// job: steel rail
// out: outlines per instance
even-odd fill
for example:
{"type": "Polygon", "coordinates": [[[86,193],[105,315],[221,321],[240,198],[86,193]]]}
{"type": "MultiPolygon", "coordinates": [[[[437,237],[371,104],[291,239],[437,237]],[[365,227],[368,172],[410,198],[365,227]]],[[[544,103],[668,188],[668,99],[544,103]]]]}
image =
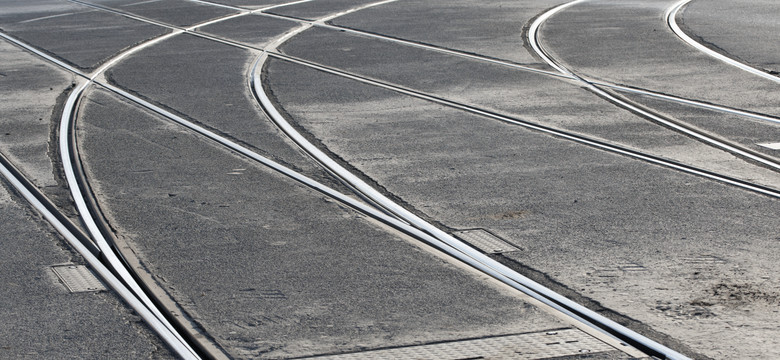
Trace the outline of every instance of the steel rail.
{"type": "MultiPolygon", "coordinates": [[[[256,62],[252,71],[253,87],[254,93],[263,108],[280,129],[321,163],[361,192],[415,227],[431,236],[437,240],[433,245],[450,255],[465,259],[466,263],[475,267],[486,267],[501,275],[500,281],[511,280],[505,283],[520,290],[524,288],[531,291],[525,293],[554,308],[558,309],[598,331],[623,341],[628,341],[644,350],[649,350],[655,354],[660,354],[670,359],[689,359],[683,355],[627,328],[533,281],[478,251],[426,221],[394,202],[350,172],[310,142],[291,125],[277,109],[269,97],[258,70],[262,68],[269,57],[269,51],[273,51],[282,42],[278,41],[266,49],[256,62]]],[[[545,14],[542,19],[552,16],[545,14]]],[[[567,6],[562,6],[555,9],[559,10],[567,6]]],[[[272,55],[282,57],[281,53],[272,55]]],[[[319,70],[334,70],[321,68],[319,70]]]]}
{"type": "MultiPolygon", "coordinates": [[[[344,77],[395,91],[502,121],[522,126],[606,150],[618,153],[715,180],[774,197],[780,197],[780,192],[775,189],[755,184],[669,160],[636,151],[616,145],[559,130],[534,123],[502,115],[475,107],[383,82],[352,74],[279,53],[274,51],[281,43],[307,29],[337,17],[358,10],[354,9],[315,21],[303,21],[301,26],[287,33],[264,48],[260,48],[246,45],[190,30],[179,28],[115,10],[95,5],[90,6],[130,17],[140,21],[145,21],[188,33],[192,35],[208,39],[247,50],[265,51],[272,56],[344,77]]],[[[678,124],[665,119],[644,109],[620,99],[597,87],[587,80],[575,75],[569,71],[565,76],[584,83],[596,93],[618,103],[629,110],[658,120],[664,123],[676,124],[675,128],[685,129],[695,134],[709,138],[699,132],[688,130],[687,124],[678,124]]],[[[554,14],[547,13],[540,17],[530,26],[534,31],[529,31],[529,39],[534,40],[541,24],[539,20],[547,19],[554,14]]],[[[730,145],[739,151],[746,152],[760,159],[766,158],[773,160],[765,155],[756,153],[737,145],[730,145]]],[[[557,12],[567,7],[586,0],[577,0],[572,3],[564,4],[552,9],[557,12]]],[[[540,44],[536,41],[530,41],[539,49],[543,51],[540,44]]],[[[546,54],[542,54],[545,61],[554,61],[546,54]]],[[[80,3],[80,0],[67,0],[80,3]]]]}
{"type": "Polygon", "coordinates": [[[39,193],[36,188],[23,177],[19,171],[14,169],[4,156],[0,155],[0,173],[36,211],[40,213],[68,243],[72,247],[79,253],[104,281],[113,290],[150,326],[175,353],[185,359],[194,359],[188,347],[180,342],[176,334],[171,332],[168,326],[141,301],[136,296],[133,291],[127,288],[122,280],[118,279],[109,268],[104,265],[89,246],[83,243],[84,239],[72,230],[70,226],[61,220],[62,215],[55,212],[40,199],[43,195],[39,193]]]}
{"type": "Polygon", "coordinates": [[[780,77],[772,75],[766,72],[724,55],[709,48],[701,43],[696,41],[683,31],[678,24],[676,18],[681,9],[688,4],[691,0],[681,0],[666,10],[664,17],[667,24],[674,33],[687,44],[714,58],[719,60],[727,64],[738,68],[742,70],[780,84],[780,77]]]}
{"type": "MultiPolygon", "coordinates": [[[[250,10],[235,6],[221,4],[200,0],[186,0],[191,2],[204,4],[243,12],[260,16],[286,20],[298,23],[357,35],[405,45],[469,59],[508,67],[523,71],[541,74],[561,79],[579,80],[575,77],[559,72],[553,72],[523,65],[508,61],[443,47],[379,34],[324,22],[315,22],[294,17],[265,12],[276,8],[307,2],[314,0],[304,0],[271,6],[254,10],[250,10]]],[[[657,92],[645,89],[641,89],[583,77],[587,81],[595,85],[604,86],[626,93],[635,93],[704,109],[776,123],[780,123],[780,117],[773,116],[705,102],[657,92]]],[[[245,48],[261,49],[247,46],[241,43],[193,31],[199,28],[212,24],[207,22],[184,29],[195,35],[245,48]]],[[[177,28],[172,25],[134,15],[113,10],[127,16],[132,16],[138,20],[146,21],[172,28],[177,28]]],[[[72,1],[87,5],[95,5],[76,0],[72,1]]],[[[214,21],[223,21],[221,18],[214,21]]],[[[242,16],[238,14],[234,17],[242,16]]],[[[113,9],[103,8],[107,10],[113,9]]]]}
{"type": "Polygon", "coordinates": [[[317,64],[298,58],[278,53],[269,52],[268,56],[297,64],[345,78],[357,81],[446,106],[503,122],[513,124],[599,149],[615,153],[684,172],[742,188],[776,198],[780,198],[780,190],[752,183],[670,160],[606,142],[527,121],[443,98],[360,76],[329,67],[317,64]]]}
{"type": "Polygon", "coordinates": [[[542,46],[539,39],[541,25],[552,16],[564,9],[587,0],[577,0],[561,5],[550,10],[536,19],[528,32],[529,40],[537,54],[563,74],[573,76],[590,90],[602,97],[632,112],[694,138],[708,145],[716,147],[747,159],[761,164],[775,171],[780,171],[780,162],[773,157],[762,154],[724,139],[720,139],[707,135],[685,123],[665,117],[608,92],[596,86],[590,81],[578,75],[562,64],[552,58],[542,46]]]}
{"type": "MultiPolygon", "coordinates": [[[[453,238],[455,249],[427,233],[374,207],[362,203],[254,152],[236,143],[138,97],[110,84],[103,83],[93,79],[93,82],[109,90],[167,118],[239,153],[330,197],[350,207],[384,223],[404,233],[436,247],[464,263],[469,264],[473,267],[518,290],[543,304],[559,311],[582,325],[584,331],[595,331],[615,339],[609,332],[590,323],[588,319],[581,316],[579,309],[572,310],[567,302],[560,303],[551,299],[560,296],[545,288],[529,289],[524,284],[539,287],[535,282],[531,281],[480,253],[476,252],[469,246],[453,238]],[[504,274],[478,261],[474,261],[473,256],[481,257],[484,261],[493,262],[495,267],[502,268],[514,277],[508,277],[504,274]],[[460,251],[456,248],[461,248],[467,252],[460,251]],[[518,278],[523,281],[518,282],[518,278]]],[[[17,41],[17,44],[26,48],[30,46],[17,41]]]]}
{"type": "MultiPolygon", "coordinates": [[[[271,56],[368,84],[377,86],[451,107],[546,133],[601,149],[617,153],[732,185],[773,197],[780,198],[780,191],[769,187],[759,185],[655,156],[646,154],[620,146],[538,124],[489,111],[465,104],[388,83],[359,76],[287,55],[276,52],[276,48],[290,38],[314,26],[323,24],[327,21],[360,9],[354,9],[314,21],[301,21],[301,26],[276,39],[264,48],[260,48],[239,43],[190,30],[176,27],[104,7],[95,5],[90,6],[130,17],[140,21],[145,21],[207,39],[243,49],[264,52],[271,56]]],[[[627,106],[631,110],[643,115],[651,116],[667,122],[662,118],[634,105],[629,104],[604,91],[588,81],[570,72],[567,74],[559,74],[566,78],[584,82],[596,93],[627,106]]],[[[530,28],[538,32],[541,24],[535,22],[530,28]]],[[[559,11],[569,6],[565,4],[552,9],[559,11]]],[[[533,40],[531,43],[541,50],[541,45],[533,40]]],[[[553,14],[548,14],[537,19],[548,19],[553,14]]],[[[536,37],[535,32],[529,31],[529,37],[536,37]]],[[[546,61],[553,61],[549,56],[543,54],[546,61]]],[[[686,128],[687,124],[678,124],[679,128],[686,128]]],[[[384,3],[398,0],[387,0],[379,3],[384,3]]],[[[81,3],[81,0],[67,0],[81,3]]],[[[766,157],[762,153],[758,157],[766,157]]],[[[574,3],[580,2],[586,0],[578,0],[574,3]]],[[[753,151],[742,149],[751,153],[753,151]]]]}
{"type": "MultiPolygon", "coordinates": [[[[134,14],[79,0],[66,0],[68,1],[127,17],[134,20],[145,22],[167,28],[172,30],[178,34],[185,33],[227,45],[246,50],[262,52],[263,49],[247,45],[234,41],[194,31],[195,29],[203,24],[184,28],[168,24],[134,14]]],[[[204,24],[211,24],[219,22],[265,10],[312,1],[313,0],[301,0],[288,3],[279,4],[237,14],[229,15],[222,18],[210,21],[204,24]]],[[[275,43],[279,43],[319,23],[311,22],[304,22],[299,27],[292,30],[275,40],[275,43]]],[[[323,21],[366,8],[398,0],[385,0],[377,3],[373,3],[353,8],[325,17],[320,21],[323,21]]],[[[361,196],[363,200],[381,209],[381,205],[375,203],[370,199],[363,197],[359,191],[353,191],[356,195],[361,196]]],[[[222,6],[237,10],[244,10],[244,9],[227,5],[222,6]]],[[[209,2],[204,2],[196,0],[188,0],[198,3],[213,4],[209,2]]],[[[343,182],[343,184],[353,190],[348,183],[343,182]]],[[[268,46],[276,48],[273,43],[268,46]]],[[[393,215],[385,210],[386,214],[393,215]]],[[[333,177],[339,179],[338,175],[333,177]]],[[[119,92],[116,88],[114,92],[119,92]]]]}
{"type": "MultiPolygon", "coordinates": [[[[508,67],[523,71],[531,72],[545,75],[560,79],[577,80],[577,78],[563,73],[544,70],[518,64],[508,61],[423,43],[379,34],[327,23],[317,23],[288,16],[263,12],[259,12],[254,15],[288,20],[303,23],[313,23],[315,27],[319,27],[352,34],[386,41],[460,57],[508,67]]],[[[726,106],[718,105],[647,90],[624,86],[609,82],[582,77],[588,81],[596,85],[609,87],[623,92],[636,93],[696,107],[775,123],[780,123],[780,117],[757,113],[726,106]]]]}
{"type": "Polygon", "coordinates": [[[187,353],[178,353],[185,359],[200,359],[200,357],[190,346],[167,319],[137,282],[124,263],[117,255],[112,245],[107,241],[95,219],[97,215],[92,212],[85,199],[85,194],[75,170],[76,168],[75,162],[80,161],[75,150],[75,133],[73,129],[79,101],[84,91],[93,81],[97,76],[118,61],[134,52],[175,35],[177,33],[170,33],[139,45],[111,59],[89,76],[88,81],[80,80],[69,96],[64,106],[59,129],[59,141],[60,155],[69,189],[81,218],[109,266],[130,289],[135,295],[169,330],[177,338],[178,344],[168,344],[177,348],[181,345],[187,349],[187,353]]]}
{"type": "MultiPolygon", "coordinates": [[[[268,51],[269,55],[297,63],[337,75],[395,91],[477,114],[529,128],[606,150],[618,153],[715,180],[774,197],[780,197],[780,192],[774,189],[712,172],[632,150],[615,145],[522,120],[513,118],[423,93],[398,86],[358,76],[279,53],[268,51]]],[[[264,51],[264,49],[250,46],[185,29],[172,26],[100,6],[84,3],[86,5],[128,16],[140,21],[145,21],[188,33],[189,34],[248,50],[264,51]]],[[[305,21],[302,26],[287,34],[288,38],[320,23],[324,23],[324,19],[316,22],[305,21]]],[[[612,98],[613,96],[605,92],[582,78],[575,76],[580,81],[584,81],[596,91],[612,98]]],[[[31,48],[37,54],[51,60],[57,61],[46,54],[31,48]]],[[[274,48],[287,39],[280,39],[266,48],[274,48]]],[[[14,42],[19,43],[6,35],[0,33],[3,36],[14,42]]],[[[74,71],[72,67],[65,64],[64,68],[74,71]]],[[[79,0],[67,0],[69,1],[83,3],[79,0]]],[[[529,37],[535,36],[533,32],[529,32],[529,37]]],[[[560,6],[553,9],[561,9],[567,6],[560,6]]],[[[640,113],[648,112],[637,108],[640,113]]],[[[533,27],[538,31],[539,24],[533,27]]],[[[545,56],[549,61],[553,60],[545,56]]]]}
{"type": "MultiPolygon", "coordinates": [[[[324,194],[345,205],[386,224],[401,232],[438,248],[462,262],[466,263],[544,304],[553,308],[583,324],[588,324],[588,321],[565,306],[552,302],[546,297],[526,287],[492,268],[478,262],[474,262],[472,257],[451,247],[442,244],[440,240],[423,231],[376,208],[362,203],[282,165],[260,155],[247,148],[174,114],[151,103],[112,85],[93,80],[93,82],[119,95],[175,122],[207,138],[278,172],[312,189],[324,194]]],[[[472,248],[458,241],[458,246],[474,253],[472,248]]],[[[600,328],[587,325],[592,329],[604,334],[610,335],[600,328]]],[[[21,45],[25,48],[29,46],[17,41],[21,45]]],[[[484,255],[478,254],[488,260],[493,261],[484,255]]]]}
{"type": "Polygon", "coordinates": [[[321,21],[313,21],[305,20],[289,16],[263,12],[259,12],[255,15],[297,22],[303,24],[312,24],[316,27],[372,38],[428,50],[478,61],[500,65],[524,71],[542,74],[558,78],[572,78],[562,74],[519,64],[513,62],[480,55],[458,50],[450,49],[439,46],[379,34],[347,27],[336,25],[321,21]]]}
{"type": "MultiPolygon", "coordinates": [[[[422,219],[390,200],[331,159],[294,129],[275,108],[262,87],[262,83],[256,70],[270,54],[263,54],[256,64],[253,72],[255,93],[262,105],[284,132],[302,146],[322,163],[330,168],[353,186],[375,201],[394,212],[398,216],[420,229],[437,240],[432,245],[474,267],[480,268],[484,266],[492,270],[489,274],[497,273],[503,276],[496,278],[502,281],[507,278],[512,281],[505,283],[580,321],[596,330],[621,341],[629,339],[631,343],[640,345],[659,353],[672,354],[672,350],[655,351],[663,346],[605,317],[554,292],[490,258],[422,219]]],[[[673,359],[683,359],[686,357],[669,357],[673,359]]],[[[277,58],[280,54],[271,54],[277,58]]]]}
{"type": "MultiPolygon", "coordinates": [[[[122,93],[121,89],[118,89],[114,88],[112,90],[120,94],[122,94],[122,93]],[[118,90],[120,91],[115,91],[118,90]]],[[[392,218],[387,220],[389,222],[398,221],[392,218]]],[[[425,234],[418,234],[419,237],[425,238],[425,234]]],[[[360,204],[356,204],[357,207],[362,207],[365,205],[360,204]]],[[[460,258],[463,256],[459,256],[456,254],[451,254],[456,257],[460,258]]],[[[377,215],[381,217],[384,216],[386,216],[381,213],[380,213],[377,215]]],[[[488,273],[496,274],[495,273],[495,271],[488,271],[488,273]]],[[[350,198],[346,198],[345,201],[351,201],[351,199],[350,198]]],[[[402,223],[397,226],[402,227],[405,225],[402,223]]],[[[268,56],[268,53],[265,53],[261,56],[268,56]]],[[[543,296],[542,298],[548,299],[545,301],[547,302],[550,300],[543,296]]],[[[125,93],[124,96],[129,96],[127,95],[133,96],[125,93]]],[[[469,248],[466,250],[472,251],[474,251],[469,248]]],[[[155,105],[147,104],[150,105],[153,107],[155,105]]],[[[276,56],[280,54],[274,54],[276,56]]],[[[106,85],[101,84],[101,85],[105,86],[106,85]]],[[[538,296],[539,294],[537,293],[536,295],[538,296]]],[[[415,231],[410,231],[413,232],[415,231]]],[[[572,312],[567,312],[570,313],[572,312]]]]}
{"type": "MultiPolygon", "coordinates": [[[[108,263],[111,268],[135,295],[138,300],[168,329],[168,334],[160,334],[163,339],[185,359],[199,359],[192,349],[159,310],[148,296],[141,288],[126,268],[123,261],[116,256],[112,247],[103,236],[82,195],[80,184],[74,170],[74,161],[77,161],[71,152],[72,139],[69,137],[72,132],[71,118],[74,114],[78,99],[89,84],[95,82],[95,78],[103,71],[134,51],[129,49],[127,53],[121,54],[105,63],[100,69],[91,74],[87,74],[62,61],[19,40],[0,32],[0,36],[10,42],[27,50],[80,77],[65,104],[61,118],[58,137],[60,149],[60,155],[71,195],[81,218],[96,245],[97,250],[108,263]],[[188,350],[185,354],[179,351],[182,346],[188,350]],[[169,334],[173,334],[176,341],[172,343],[169,334]]],[[[170,33],[149,42],[155,43],[177,34],[170,33]]]]}
{"type": "Polygon", "coordinates": [[[689,99],[639,88],[619,85],[613,83],[601,81],[597,81],[590,79],[585,79],[595,85],[608,87],[621,92],[643,95],[700,108],[708,110],[716,111],[728,114],[746,117],[773,123],[780,124],[780,117],[753,112],[726,106],[709,103],[692,99],[689,99]]]}

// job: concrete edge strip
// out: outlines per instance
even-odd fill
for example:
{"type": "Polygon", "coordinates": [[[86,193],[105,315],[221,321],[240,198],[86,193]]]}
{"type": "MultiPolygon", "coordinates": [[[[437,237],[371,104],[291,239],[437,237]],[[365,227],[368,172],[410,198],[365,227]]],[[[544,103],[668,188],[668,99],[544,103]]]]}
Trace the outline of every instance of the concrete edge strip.
{"type": "Polygon", "coordinates": [[[718,60],[752,74],[780,84],[780,77],[775,76],[756,68],[726,56],[713,50],[698,42],[686,34],[678,25],[676,18],[681,9],[688,4],[691,0],[681,0],[666,10],[664,17],[667,24],[675,34],[687,44],[708,55],[718,60]]]}

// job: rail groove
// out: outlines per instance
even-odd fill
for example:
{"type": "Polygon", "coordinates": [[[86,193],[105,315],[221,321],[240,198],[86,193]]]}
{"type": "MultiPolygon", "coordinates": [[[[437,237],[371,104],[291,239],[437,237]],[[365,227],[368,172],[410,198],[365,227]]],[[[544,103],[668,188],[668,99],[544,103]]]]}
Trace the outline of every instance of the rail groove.
{"type": "Polygon", "coordinates": [[[709,145],[724,150],[741,157],[760,164],[775,171],[780,171],[780,162],[774,158],[747,148],[724,139],[715,138],[695,129],[686,123],[662,116],[644,107],[602,89],[589,80],[576,74],[560,62],[553,59],[543,47],[539,39],[540,29],[544,22],[557,13],[571,6],[581,3],[586,0],[576,0],[561,5],[550,10],[535,20],[528,33],[530,43],[538,55],[563,74],[572,76],[592,91],[602,97],[609,100],[625,109],[640,115],[654,122],[661,124],[709,145]]]}
{"type": "Polygon", "coordinates": [[[682,0],[672,6],[665,12],[664,17],[667,24],[674,33],[685,42],[691,46],[704,53],[727,64],[738,68],[752,74],[780,84],[780,77],[775,76],[766,72],[736,60],[717,52],[698,42],[692,38],[681,29],[676,20],[677,16],[681,9],[687,5],[692,0],[682,0]]]}
{"type": "MultiPolygon", "coordinates": [[[[185,29],[159,23],[156,24],[178,30],[165,36],[174,36],[185,32],[238,47],[261,51],[252,71],[251,80],[254,94],[268,115],[297,143],[328,169],[350,184],[360,192],[398,217],[392,217],[376,208],[370,207],[289,169],[246,148],[108,83],[96,80],[103,70],[122,59],[114,59],[89,76],[81,73],[61,61],[48,56],[1,33],[3,37],[85,78],[74,93],[78,93],[68,108],[71,116],[77,104],[77,99],[89,83],[94,83],[134,102],[287,176],[383,222],[403,232],[416,237],[535,298],[600,331],[622,339],[626,338],[644,348],[671,359],[687,358],[607,319],[541,286],[469,247],[445,232],[426,222],[394,203],[328,158],[292,128],[275,108],[266,94],[258,71],[269,57],[274,57],[365,83],[381,87],[494,119],[515,124],[598,148],[705,177],[775,197],[780,197],[776,190],[763,187],[619,147],[484,110],[471,106],[348,73],[278,53],[275,48],[310,26],[333,26],[325,24],[326,19],[321,19],[279,38],[266,48],[260,49],[194,32],[195,26],[185,29]]],[[[602,92],[605,97],[615,98],[554,61],[545,53],[537,39],[539,26],[555,12],[539,18],[528,35],[533,37],[532,45],[551,66],[562,73],[557,75],[546,72],[550,75],[579,80],[602,92]]],[[[557,11],[583,0],[578,0],[552,9],[557,11]]],[[[645,111],[626,103],[628,109],[641,113],[645,111]]],[[[411,46],[420,46],[412,42],[397,40],[411,46]]],[[[228,16],[224,20],[246,14],[242,13],[228,16]]],[[[377,3],[373,6],[394,1],[388,0],[377,3]]],[[[536,69],[521,69],[528,71],[543,72],[536,69]]],[[[331,19],[349,12],[335,14],[331,19]]],[[[248,11],[244,10],[248,14],[263,10],[248,11]]],[[[141,21],[150,21],[143,18],[135,17],[141,21]]],[[[209,2],[190,0],[203,3],[209,2]]]]}

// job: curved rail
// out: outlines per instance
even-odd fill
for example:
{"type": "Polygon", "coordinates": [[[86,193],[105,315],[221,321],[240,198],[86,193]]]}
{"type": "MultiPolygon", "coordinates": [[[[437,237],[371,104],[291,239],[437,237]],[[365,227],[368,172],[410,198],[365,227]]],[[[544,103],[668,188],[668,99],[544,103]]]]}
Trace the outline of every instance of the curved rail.
{"type": "MultiPolygon", "coordinates": [[[[565,304],[549,300],[560,296],[542,287],[532,290],[523,285],[524,281],[528,286],[539,286],[531,281],[526,282],[527,279],[480,253],[475,252],[472,248],[451,237],[451,247],[425,232],[379,210],[353,199],[292,170],[259,155],[244,147],[184,119],[142,99],[114,86],[93,79],[92,81],[136,103],[149,109],[240,153],[301,183],[325,194],[344,204],[395,228],[400,231],[429,244],[434,245],[450,255],[503,282],[539,301],[569,316],[590,330],[611,336],[608,332],[601,328],[590,324],[588,319],[581,316],[579,311],[573,311],[565,304]],[[484,262],[494,262],[493,266],[487,266],[482,262],[474,261],[473,256],[482,258],[484,262]],[[504,273],[494,268],[502,268],[504,273]],[[508,277],[506,273],[513,277],[508,277]]],[[[19,46],[30,47],[19,42],[19,46]]],[[[620,342],[612,340],[616,345],[620,342]]]]}
{"type": "Polygon", "coordinates": [[[764,71],[751,66],[724,55],[711,49],[692,38],[683,31],[678,24],[676,18],[681,9],[693,0],[682,0],[669,8],[665,13],[664,17],[667,24],[676,35],[688,44],[710,56],[730,65],[773,82],[780,83],[780,77],[772,75],[764,71]]]}
{"type": "MultiPolygon", "coordinates": [[[[475,256],[479,259],[479,253],[473,256],[459,249],[459,241],[444,233],[445,237],[449,237],[457,242],[449,244],[428,232],[412,227],[405,223],[396,219],[388,217],[384,214],[353,200],[325,187],[292,171],[261,157],[253,152],[214,134],[208,135],[208,131],[186,121],[159,108],[155,109],[155,105],[146,102],[113,86],[95,82],[125,97],[205,135],[213,140],[228,146],[241,153],[265,164],[318,190],[328,194],[353,207],[382,220],[396,228],[430,243],[444,245],[443,250],[464,261],[473,262],[475,256]]],[[[514,287],[550,304],[550,298],[554,298],[556,294],[545,294],[543,290],[537,289],[530,291],[518,281],[524,279],[513,279],[512,276],[507,276],[497,269],[477,261],[474,266],[503,281],[509,281],[514,287]]],[[[267,59],[270,53],[266,50],[256,62],[252,75],[253,88],[256,96],[260,97],[257,90],[258,85],[262,91],[262,84],[257,73],[258,66],[267,59]]],[[[581,320],[585,320],[560,303],[553,302],[552,306],[581,320]]],[[[287,39],[280,39],[281,41],[274,42],[273,49],[287,39]]],[[[273,103],[270,107],[265,110],[273,109],[273,103]]],[[[435,226],[431,231],[436,234],[435,226]]],[[[462,249],[473,251],[469,246],[468,249],[462,249]]],[[[287,38],[294,35],[287,34],[287,38]]],[[[280,56],[278,53],[273,56],[280,56]]]]}
{"type": "Polygon", "coordinates": [[[59,144],[62,163],[69,189],[78,211],[80,217],[85,224],[91,236],[100,250],[101,254],[110,266],[143,304],[150,310],[175,338],[175,342],[166,341],[185,359],[200,359],[200,357],[189,345],[173,326],[165,317],[137,282],[124,263],[116,254],[113,248],[105,238],[96,221],[96,214],[93,214],[87,203],[75,170],[76,166],[74,162],[79,161],[75,149],[75,134],[73,130],[74,122],[77,112],[77,105],[86,88],[91,84],[95,77],[99,75],[110,66],[131,53],[145,47],[163,40],[176,34],[172,33],[145,43],[111,60],[91,75],[88,81],[81,81],[71,93],[65,104],[60,122],[59,135],[59,144]],[[187,351],[180,351],[182,347],[187,351]]]}
{"type": "MultiPolygon", "coordinates": [[[[384,212],[360,202],[271,160],[264,157],[236,143],[180,117],[114,86],[94,80],[94,82],[126,98],[192,130],[253,160],[283,174],[348,206],[382,222],[408,235],[430,244],[441,244],[439,240],[399,219],[388,215],[384,212]]],[[[455,258],[467,263],[472,263],[475,268],[527,294],[539,301],[545,303],[580,322],[586,325],[587,321],[566,308],[556,304],[550,304],[548,299],[525,287],[491,268],[479,263],[474,263],[469,256],[464,253],[445,246],[444,250],[455,258]]],[[[464,247],[472,249],[466,245],[460,244],[464,247]]],[[[593,327],[602,333],[603,330],[593,327]]]]}
{"type": "Polygon", "coordinates": [[[756,162],[776,171],[780,171],[780,162],[773,158],[725,140],[716,138],[692,128],[687,124],[661,116],[645,108],[641,107],[601,89],[592,82],[576,74],[570,69],[552,58],[542,46],[539,37],[541,25],[552,16],[562,10],[585,0],[576,0],[554,8],[537,18],[531,26],[528,34],[530,43],[539,56],[564,74],[572,76],[582,83],[590,90],[602,97],[611,101],[625,109],[641,115],[653,121],[666,126],[708,144],[756,162]]]}
{"type": "MultiPolygon", "coordinates": [[[[422,219],[391,200],[347,170],[320,150],[295,129],[281,114],[270,99],[264,86],[259,71],[269,57],[268,53],[292,36],[286,36],[273,43],[273,47],[268,47],[255,63],[252,72],[252,87],[258,100],[271,119],[296,143],[319,162],[364,195],[407,222],[435,239],[432,245],[476,268],[481,269],[501,281],[580,321],[596,330],[621,340],[627,340],[655,353],[663,355],[670,359],[686,359],[688,358],[607,318],[541,285],[496,261],[422,219]]],[[[558,11],[568,6],[558,6],[558,11]]],[[[557,69],[557,65],[550,63],[557,69]]]]}
{"type": "Polygon", "coordinates": [[[29,202],[31,206],[43,216],[55,229],[87,262],[108,285],[137,313],[141,316],[144,320],[162,339],[176,353],[184,359],[198,359],[193,356],[190,348],[180,340],[179,335],[172,331],[168,325],[142,301],[138,299],[134,291],[126,287],[124,282],[115,276],[112,271],[102,263],[94,253],[92,249],[83,243],[87,239],[82,239],[47,206],[39,199],[45,195],[40,194],[34,186],[23,178],[19,172],[14,169],[4,157],[0,155],[0,174],[29,202]]]}

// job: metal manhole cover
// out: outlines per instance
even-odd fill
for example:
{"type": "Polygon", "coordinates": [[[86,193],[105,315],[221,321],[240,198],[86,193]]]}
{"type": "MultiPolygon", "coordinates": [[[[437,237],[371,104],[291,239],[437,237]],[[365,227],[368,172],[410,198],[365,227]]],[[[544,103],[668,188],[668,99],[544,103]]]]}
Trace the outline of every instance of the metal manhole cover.
{"type": "Polygon", "coordinates": [[[483,229],[475,229],[469,230],[458,231],[453,234],[459,238],[486,253],[495,254],[521,250],[519,248],[509,243],[495,235],[483,229]]]}
{"type": "Polygon", "coordinates": [[[69,291],[73,293],[80,292],[102,291],[106,289],[100,280],[92,274],[92,273],[86,266],[70,264],[52,266],[53,271],[69,291]]]}

